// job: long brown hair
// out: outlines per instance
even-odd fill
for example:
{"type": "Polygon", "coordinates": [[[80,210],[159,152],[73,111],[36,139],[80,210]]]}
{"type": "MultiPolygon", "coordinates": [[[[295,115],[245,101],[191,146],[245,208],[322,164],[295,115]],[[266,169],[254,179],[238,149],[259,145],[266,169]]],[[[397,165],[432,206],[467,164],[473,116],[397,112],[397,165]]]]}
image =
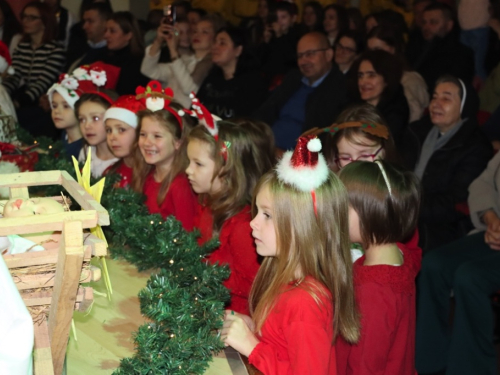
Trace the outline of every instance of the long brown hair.
{"type": "MultiPolygon", "coordinates": [[[[348,224],[348,201],[346,189],[333,172],[329,172],[328,180],[316,190],[317,214],[315,214],[310,192],[302,192],[278,179],[277,172],[273,170],[264,175],[255,189],[253,204],[253,213],[256,214],[255,198],[258,192],[268,187],[273,204],[273,217],[277,243],[277,257],[265,257],[254,281],[249,300],[250,310],[258,332],[273,307],[278,296],[290,282],[297,280],[296,270],[300,270],[303,277],[310,276],[324,285],[331,294],[334,311],[333,327],[335,339],[339,333],[349,342],[353,343],[358,340],[360,333],[360,324],[354,298],[352,268],[348,224]]],[[[297,287],[305,288],[318,303],[318,293],[324,293],[320,288],[314,287],[308,283],[300,283],[297,287]]]]}
{"type": "Polygon", "coordinates": [[[138,23],[136,19],[132,13],[127,11],[120,11],[112,14],[109,20],[111,20],[118,24],[118,25],[124,34],[132,33],[132,37],[129,42],[130,48],[132,55],[139,56],[144,56],[144,43],[142,34],[138,23]]]}
{"type": "MultiPolygon", "coordinates": [[[[139,125],[136,130],[136,139],[133,146],[133,154],[134,158],[133,165],[133,173],[131,186],[134,191],[142,193],[147,176],[154,170],[155,166],[147,164],[144,159],[138,146],[140,131],[141,133],[142,121],[145,117],[155,120],[167,130],[172,136],[175,141],[180,141],[180,147],[176,150],[171,170],[161,183],[157,198],[157,204],[160,206],[163,202],[170,186],[175,177],[187,168],[186,145],[185,139],[192,127],[192,122],[188,119],[187,115],[181,117],[183,123],[182,128],[177,119],[172,113],[167,110],[152,111],[147,109],[138,112],[139,125]]],[[[183,107],[176,103],[170,103],[170,107],[177,111],[183,107]]]]}
{"type": "Polygon", "coordinates": [[[213,216],[213,237],[217,236],[226,220],[240,212],[245,205],[251,204],[253,190],[258,180],[264,172],[263,168],[270,164],[259,160],[266,157],[267,153],[256,156],[253,151],[254,145],[252,140],[245,128],[226,121],[219,121],[217,124],[219,133],[217,140],[209,133],[203,125],[196,126],[189,135],[188,140],[199,140],[209,145],[211,158],[215,163],[214,173],[212,181],[217,177],[221,180],[222,190],[212,195],[204,194],[199,194],[200,202],[209,206],[213,216]],[[227,149],[227,161],[220,152],[226,141],[231,144],[227,149]]]}
{"type": "MultiPolygon", "coordinates": [[[[32,1],[25,5],[21,14],[22,16],[27,8],[35,8],[38,12],[41,20],[45,28],[42,38],[42,44],[48,43],[56,40],[58,29],[58,23],[56,18],[54,14],[50,8],[47,4],[36,1],[32,1]]],[[[23,33],[22,42],[31,42],[30,36],[23,33]]]]}

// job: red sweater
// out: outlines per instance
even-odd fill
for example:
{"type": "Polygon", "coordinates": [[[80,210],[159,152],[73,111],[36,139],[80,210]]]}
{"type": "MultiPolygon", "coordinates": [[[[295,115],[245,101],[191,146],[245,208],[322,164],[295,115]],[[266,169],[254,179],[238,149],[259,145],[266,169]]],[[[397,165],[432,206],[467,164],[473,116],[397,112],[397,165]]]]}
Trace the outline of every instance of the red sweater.
{"type": "Polygon", "coordinates": [[[180,221],[185,229],[189,231],[193,229],[195,219],[198,208],[197,198],[193,191],[185,174],[180,174],[174,178],[168,190],[164,200],[159,207],[157,203],[157,198],[161,183],[155,181],[153,176],[155,172],[151,172],[147,177],[144,185],[143,192],[146,196],[146,204],[151,214],[160,213],[164,219],[173,214],[176,219],[180,221]]]}
{"type": "Polygon", "coordinates": [[[356,299],[361,316],[361,338],[356,345],[347,344],[340,336],[336,345],[337,350],[338,372],[344,375],[416,375],[415,364],[415,327],[416,321],[415,278],[419,271],[421,263],[421,249],[415,246],[419,235],[415,233],[414,237],[406,244],[397,243],[404,255],[404,263],[400,266],[381,265],[369,266],[364,266],[365,256],[356,261],[353,268],[356,299]]]}
{"type": "MultiPolygon", "coordinates": [[[[227,308],[243,314],[249,315],[248,298],[253,281],[259,268],[258,257],[251,231],[250,224],[251,218],[250,207],[247,205],[238,213],[224,222],[219,234],[220,246],[209,255],[207,256],[207,260],[212,264],[216,263],[229,265],[231,272],[230,276],[223,284],[229,289],[231,296],[231,300],[227,308]]],[[[212,238],[213,226],[213,218],[210,208],[202,206],[196,226],[200,229],[201,237],[198,242],[202,244],[212,238]]]]}
{"type": "Polygon", "coordinates": [[[298,287],[290,286],[287,291],[278,296],[278,300],[266,319],[258,337],[262,341],[254,348],[249,357],[249,363],[253,365],[266,375],[337,375],[335,348],[332,343],[333,339],[333,305],[331,296],[324,286],[311,277],[307,277],[298,287]],[[308,283],[314,287],[323,289],[327,294],[326,296],[316,292],[321,301],[317,304],[310,293],[302,286],[308,283]]]}
{"type": "Polygon", "coordinates": [[[133,169],[132,168],[127,166],[123,161],[120,161],[118,166],[116,169],[116,173],[120,175],[121,175],[121,179],[117,184],[118,187],[123,188],[127,187],[131,182],[132,180],[133,169]]]}

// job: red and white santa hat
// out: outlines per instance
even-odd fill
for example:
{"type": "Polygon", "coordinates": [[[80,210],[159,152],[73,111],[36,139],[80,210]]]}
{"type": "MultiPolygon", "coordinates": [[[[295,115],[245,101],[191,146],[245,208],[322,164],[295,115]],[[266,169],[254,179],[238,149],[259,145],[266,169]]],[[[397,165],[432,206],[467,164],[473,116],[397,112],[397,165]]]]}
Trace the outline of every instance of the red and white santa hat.
{"type": "Polygon", "coordinates": [[[137,113],[141,110],[145,110],[145,106],[139,101],[138,101],[134,95],[125,95],[118,98],[111,107],[106,110],[104,117],[104,122],[108,119],[115,119],[121,121],[130,126],[137,129],[138,123],[137,113]]]}
{"type": "Polygon", "coordinates": [[[190,97],[192,101],[192,110],[185,109],[181,115],[185,113],[189,114],[190,116],[197,117],[200,124],[204,125],[210,134],[217,140],[218,138],[218,132],[217,121],[221,121],[221,118],[217,116],[210,113],[208,109],[204,106],[196,96],[194,92],[190,92],[190,97]]]}
{"type": "Polygon", "coordinates": [[[49,100],[52,106],[52,97],[54,92],[58,92],[73,109],[74,105],[81,95],[85,93],[94,93],[100,95],[109,102],[114,103],[110,97],[101,91],[101,88],[113,90],[115,88],[118,80],[121,68],[101,62],[96,62],[90,65],[83,65],[74,70],[71,75],[65,74],[61,74],[57,83],[50,87],[47,93],[49,100]]]}
{"type": "Polygon", "coordinates": [[[171,107],[170,104],[174,98],[174,93],[172,89],[168,87],[163,89],[160,82],[156,80],[152,80],[144,87],[140,86],[136,88],[136,99],[140,101],[148,109],[154,112],[160,110],[167,110],[176,118],[182,130],[183,127],[183,122],[181,117],[185,113],[182,111],[178,111],[171,107]]]}
{"type": "Polygon", "coordinates": [[[312,135],[302,136],[298,139],[296,147],[294,151],[287,151],[279,162],[276,168],[279,180],[291,185],[297,189],[304,192],[310,192],[313,199],[314,209],[316,213],[316,201],[315,190],[321,186],[328,178],[329,174],[329,170],[326,161],[320,152],[322,148],[321,142],[317,136],[312,135]]]}

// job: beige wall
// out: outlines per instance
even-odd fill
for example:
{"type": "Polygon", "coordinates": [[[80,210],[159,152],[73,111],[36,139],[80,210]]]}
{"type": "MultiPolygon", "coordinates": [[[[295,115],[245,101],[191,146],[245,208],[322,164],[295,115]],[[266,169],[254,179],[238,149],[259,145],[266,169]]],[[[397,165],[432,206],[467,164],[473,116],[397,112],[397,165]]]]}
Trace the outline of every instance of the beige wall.
{"type": "MultiPolygon", "coordinates": [[[[119,11],[130,10],[137,18],[145,20],[147,16],[149,9],[149,0],[110,0],[114,11],[119,11]]],[[[62,0],[61,5],[66,8],[74,14],[72,15],[78,16],[81,0],[62,0]]]]}

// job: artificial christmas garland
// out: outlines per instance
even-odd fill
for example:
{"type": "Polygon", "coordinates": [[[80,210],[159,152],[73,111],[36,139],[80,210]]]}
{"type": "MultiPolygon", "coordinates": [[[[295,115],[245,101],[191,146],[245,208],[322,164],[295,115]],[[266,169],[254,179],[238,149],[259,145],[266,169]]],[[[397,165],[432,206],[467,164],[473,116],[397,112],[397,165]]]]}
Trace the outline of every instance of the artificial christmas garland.
{"type": "MultiPolygon", "coordinates": [[[[211,265],[201,260],[218,246],[218,240],[212,240],[202,246],[197,245],[198,231],[186,232],[179,221],[172,217],[163,220],[159,214],[150,215],[144,203],[144,196],[133,191],[112,187],[117,180],[117,176],[106,176],[106,185],[102,198],[102,205],[107,208],[110,218],[110,226],[103,228],[107,238],[111,255],[115,258],[122,258],[135,265],[139,270],[154,269],[159,271],[151,276],[146,286],[139,294],[141,313],[150,321],[142,325],[134,335],[136,351],[133,357],[122,359],[119,368],[113,373],[118,375],[141,374],[200,375],[204,373],[214,353],[222,350],[224,346],[216,332],[221,328],[225,302],[229,300],[229,292],[221,283],[230,276],[227,266],[211,265]]],[[[26,132],[20,131],[17,138],[26,144],[37,143],[41,153],[34,170],[65,170],[74,176],[74,169],[70,159],[65,157],[61,142],[55,142],[48,138],[40,137],[36,141],[26,132]]],[[[46,187],[42,189],[45,195],[59,195],[60,186],[46,187]]]]}

